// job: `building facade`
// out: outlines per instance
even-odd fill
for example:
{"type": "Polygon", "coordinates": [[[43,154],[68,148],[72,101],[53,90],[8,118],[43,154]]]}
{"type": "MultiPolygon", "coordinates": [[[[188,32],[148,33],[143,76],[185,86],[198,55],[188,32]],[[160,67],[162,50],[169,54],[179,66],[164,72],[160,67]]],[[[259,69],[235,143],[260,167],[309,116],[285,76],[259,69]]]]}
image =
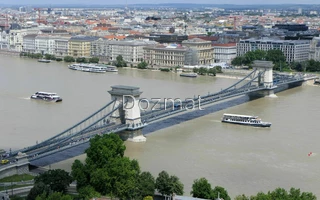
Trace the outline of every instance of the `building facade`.
{"type": "Polygon", "coordinates": [[[214,51],[212,45],[210,41],[203,40],[199,38],[195,38],[183,41],[182,40],[182,45],[190,48],[196,51],[196,55],[194,60],[193,61],[192,65],[208,65],[214,63],[214,51]]]}
{"type": "Polygon", "coordinates": [[[225,44],[215,44],[213,45],[214,51],[214,58],[216,63],[225,63],[230,64],[233,59],[237,56],[237,47],[236,43],[229,43],[225,44]]]}
{"type": "Polygon", "coordinates": [[[41,35],[37,35],[35,38],[36,53],[41,53],[42,55],[47,54],[51,54],[51,55],[55,54],[55,37],[54,37],[50,35],[43,34],[41,35]]]}
{"type": "Polygon", "coordinates": [[[36,53],[36,48],[35,39],[37,35],[38,34],[29,34],[23,37],[23,47],[22,51],[24,52],[31,53],[36,53]]]}
{"type": "Polygon", "coordinates": [[[310,50],[309,59],[314,59],[312,60],[320,61],[320,37],[314,37],[311,42],[310,46],[310,50]]]}
{"type": "Polygon", "coordinates": [[[262,50],[267,51],[272,49],[276,49],[281,50],[286,58],[286,62],[290,63],[293,62],[299,62],[304,61],[309,59],[310,43],[310,41],[306,40],[262,40],[248,39],[246,40],[240,40],[237,44],[237,56],[241,56],[248,52],[249,51],[262,50]]]}
{"type": "Polygon", "coordinates": [[[71,37],[71,36],[64,35],[62,36],[56,36],[54,40],[55,40],[54,52],[55,56],[59,57],[63,57],[68,56],[68,44],[71,37]]]}
{"type": "Polygon", "coordinates": [[[91,54],[92,56],[96,56],[105,60],[112,61],[116,61],[116,59],[120,54],[123,58],[123,60],[134,65],[138,64],[139,63],[143,60],[144,56],[144,52],[143,47],[149,46],[158,44],[154,41],[134,40],[112,41],[101,38],[97,40],[92,42],[91,47],[91,54]]]}
{"type": "Polygon", "coordinates": [[[85,36],[80,35],[78,36],[71,37],[68,43],[68,55],[74,57],[91,57],[91,43],[99,38],[95,37],[85,36]]]}
{"type": "Polygon", "coordinates": [[[150,66],[154,68],[169,67],[175,67],[179,66],[181,67],[185,65],[185,62],[187,58],[187,53],[189,49],[188,47],[184,47],[179,45],[169,45],[167,46],[163,45],[160,45],[156,46],[152,46],[144,47],[144,59],[149,65],[150,66]]]}

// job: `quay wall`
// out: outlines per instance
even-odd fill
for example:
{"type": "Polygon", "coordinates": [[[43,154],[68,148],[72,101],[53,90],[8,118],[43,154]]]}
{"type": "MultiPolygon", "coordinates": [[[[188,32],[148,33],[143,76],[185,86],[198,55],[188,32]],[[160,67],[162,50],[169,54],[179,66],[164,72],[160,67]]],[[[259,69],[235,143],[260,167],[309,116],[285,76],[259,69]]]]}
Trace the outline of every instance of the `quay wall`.
{"type": "Polygon", "coordinates": [[[0,50],[0,54],[3,55],[16,56],[20,56],[20,52],[16,51],[1,49],[0,50]]]}

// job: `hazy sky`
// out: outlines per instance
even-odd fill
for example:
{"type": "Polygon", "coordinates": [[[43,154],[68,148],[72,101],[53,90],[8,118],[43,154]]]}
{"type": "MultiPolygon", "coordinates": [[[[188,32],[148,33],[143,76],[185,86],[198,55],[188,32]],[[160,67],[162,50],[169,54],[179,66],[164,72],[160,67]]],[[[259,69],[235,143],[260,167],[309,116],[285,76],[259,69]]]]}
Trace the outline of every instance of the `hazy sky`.
{"type": "Polygon", "coordinates": [[[320,0],[264,0],[222,0],[224,1],[218,0],[164,0],[0,0],[0,4],[52,4],[50,5],[59,4],[90,4],[104,4],[108,5],[115,4],[142,4],[146,3],[150,4],[167,3],[193,3],[202,4],[200,3],[207,4],[236,4],[240,5],[247,4],[320,4],[320,0]]]}

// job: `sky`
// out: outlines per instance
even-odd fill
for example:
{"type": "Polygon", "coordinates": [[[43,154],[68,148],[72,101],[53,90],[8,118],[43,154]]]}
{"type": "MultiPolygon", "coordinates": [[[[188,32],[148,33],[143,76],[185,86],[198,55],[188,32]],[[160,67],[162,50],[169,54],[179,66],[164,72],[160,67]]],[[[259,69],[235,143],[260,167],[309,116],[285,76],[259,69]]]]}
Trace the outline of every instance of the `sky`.
{"type": "Polygon", "coordinates": [[[128,5],[133,4],[149,4],[172,3],[186,3],[209,4],[235,4],[239,5],[260,4],[320,4],[320,0],[267,0],[269,1],[263,0],[222,0],[224,1],[218,0],[196,0],[198,1],[192,0],[0,0],[0,4],[8,4],[12,5],[13,4],[17,5],[36,4],[49,4],[53,5],[58,4],[78,4],[76,5],[83,4],[89,5],[98,4],[103,5],[128,4],[128,5]]]}

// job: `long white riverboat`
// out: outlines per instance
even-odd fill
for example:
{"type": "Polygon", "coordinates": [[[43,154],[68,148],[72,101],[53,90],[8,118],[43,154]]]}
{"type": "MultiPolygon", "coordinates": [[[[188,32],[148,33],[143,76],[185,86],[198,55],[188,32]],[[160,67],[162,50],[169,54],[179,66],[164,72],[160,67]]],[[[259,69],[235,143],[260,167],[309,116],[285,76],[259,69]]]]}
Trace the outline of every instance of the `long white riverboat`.
{"type": "Polygon", "coordinates": [[[118,71],[116,67],[114,66],[107,65],[101,64],[91,64],[79,63],[75,63],[77,64],[72,64],[68,66],[69,69],[81,71],[86,72],[99,73],[112,72],[116,72],[118,71]]]}
{"type": "Polygon", "coordinates": [[[259,127],[270,127],[271,125],[271,123],[269,122],[264,122],[257,116],[242,115],[234,114],[224,114],[222,120],[222,122],[226,123],[230,123],[242,125],[245,125],[259,127]]]}
{"type": "Polygon", "coordinates": [[[62,98],[61,97],[56,94],[58,93],[46,92],[37,92],[30,97],[32,99],[37,99],[46,101],[55,102],[61,102],[62,100],[62,98]]]}

